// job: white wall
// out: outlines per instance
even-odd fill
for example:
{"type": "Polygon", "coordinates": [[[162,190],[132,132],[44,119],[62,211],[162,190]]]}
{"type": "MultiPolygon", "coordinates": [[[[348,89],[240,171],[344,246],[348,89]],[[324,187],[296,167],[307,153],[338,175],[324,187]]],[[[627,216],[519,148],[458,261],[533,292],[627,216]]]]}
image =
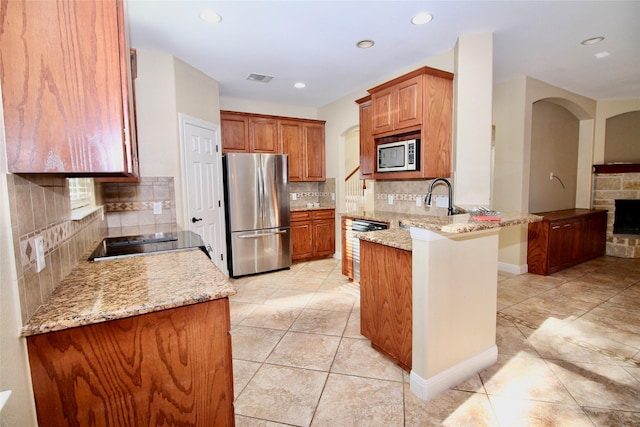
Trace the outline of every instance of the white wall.
{"type": "Polygon", "coordinates": [[[492,118],[491,114],[493,73],[493,35],[489,33],[460,36],[455,48],[454,108],[453,125],[453,142],[454,199],[456,204],[469,205],[488,205],[490,201],[491,187],[491,156],[492,118]]]}
{"type": "Polygon", "coordinates": [[[318,119],[318,110],[315,108],[301,107],[282,104],[270,103],[237,98],[220,96],[220,109],[224,110],[260,114],[289,117],[312,119],[318,119]]]}
{"type": "MultiPolygon", "coordinates": [[[[0,415],[0,426],[21,426],[28,427],[37,425],[26,344],[26,340],[20,337],[22,322],[15,261],[14,246],[14,234],[12,229],[7,181],[5,137],[3,119],[2,103],[0,101],[0,391],[12,390],[12,394],[0,415]]],[[[17,219],[13,218],[14,224],[17,229],[17,219]]]]}
{"type": "Polygon", "coordinates": [[[615,100],[602,100],[597,102],[595,130],[595,140],[593,152],[593,164],[600,164],[604,163],[605,153],[606,120],[611,117],[627,112],[640,110],[640,98],[635,99],[615,100]]]}
{"type": "Polygon", "coordinates": [[[186,229],[188,228],[184,221],[184,211],[179,136],[178,113],[184,113],[200,119],[219,124],[219,94],[218,83],[198,70],[169,54],[138,49],[138,77],[136,81],[136,103],[141,177],[174,177],[176,204],[176,219],[179,225],[186,229]]]}

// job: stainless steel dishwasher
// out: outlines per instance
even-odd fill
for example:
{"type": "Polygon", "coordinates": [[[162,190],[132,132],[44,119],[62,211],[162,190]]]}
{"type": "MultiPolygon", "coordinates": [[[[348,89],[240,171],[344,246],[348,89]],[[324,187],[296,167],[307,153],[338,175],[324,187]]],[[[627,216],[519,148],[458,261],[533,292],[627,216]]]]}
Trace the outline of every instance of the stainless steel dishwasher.
{"type": "Polygon", "coordinates": [[[351,228],[346,230],[346,239],[351,241],[352,247],[353,271],[353,280],[359,283],[360,275],[360,240],[354,235],[363,232],[387,229],[388,225],[387,223],[375,221],[359,219],[354,219],[351,223],[351,228]]]}

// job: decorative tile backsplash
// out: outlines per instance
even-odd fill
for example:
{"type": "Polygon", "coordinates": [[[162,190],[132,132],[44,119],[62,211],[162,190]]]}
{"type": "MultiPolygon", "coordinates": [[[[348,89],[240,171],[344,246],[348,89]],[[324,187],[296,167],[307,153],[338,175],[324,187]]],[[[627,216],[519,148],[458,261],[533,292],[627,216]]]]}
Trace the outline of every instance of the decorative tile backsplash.
{"type": "Polygon", "coordinates": [[[176,213],[174,181],[173,177],[142,177],[139,183],[104,183],[102,187],[103,202],[106,209],[107,224],[109,229],[118,229],[130,227],[144,227],[176,223],[176,213]],[[154,203],[160,203],[162,213],[154,214],[154,203]]]}
{"type": "Polygon", "coordinates": [[[78,263],[81,258],[106,232],[106,223],[102,218],[102,213],[100,209],[80,220],[72,221],[67,178],[57,175],[25,175],[7,174],[7,180],[16,266],[21,305],[22,321],[26,321],[78,263]],[[34,241],[36,237],[43,237],[46,266],[41,272],[36,272],[35,251],[34,241]]]}
{"type": "Polygon", "coordinates": [[[335,178],[329,178],[323,182],[289,182],[290,202],[290,208],[301,208],[306,207],[308,203],[313,203],[317,202],[324,207],[335,207],[335,178]],[[295,193],[296,200],[293,199],[295,193]]]}
{"type": "MultiPolygon", "coordinates": [[[[424,203],[421,207],[416,206],[416,198],[421,198],[423,203],[431,180],[395,180],[391,181],[381,180],[377,180],[375,184],[375,191],[374,210],[404,213],[419,215],[426,215],[424,203]],[[389,196],[393,196],[393,203],[389,205],[389,196]]],[[[448,197],[448,190],[446,185],[435,185],[433,189],[433,197],[448,197]]],[[[435,205],[433,200],[431,204],[435,205]]]]}

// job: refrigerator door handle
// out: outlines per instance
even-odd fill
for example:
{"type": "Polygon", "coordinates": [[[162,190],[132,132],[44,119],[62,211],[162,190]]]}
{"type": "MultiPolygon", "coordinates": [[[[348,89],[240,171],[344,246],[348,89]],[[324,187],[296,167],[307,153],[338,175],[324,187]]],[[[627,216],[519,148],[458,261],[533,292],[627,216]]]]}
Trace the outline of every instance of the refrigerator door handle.
{"type": "Polygon", "coordinates": [[[258,178],[259,186],[258,190],[259,196],[260,213],[261,223],[264,228],[264,221],[265,199],[265,187],[264,168],[262,156],[260,156],[260,160],[257,172],[258,174],[258,178]]]}
{"type": "Polygon", "coordinates": [[[267,232],[242,235],[237,236],[238,239],[244,239],[259,238],[267,236],[271,236],[275,235],[286,234],[288,230],[279,230],[277,231],[267,232]]]}

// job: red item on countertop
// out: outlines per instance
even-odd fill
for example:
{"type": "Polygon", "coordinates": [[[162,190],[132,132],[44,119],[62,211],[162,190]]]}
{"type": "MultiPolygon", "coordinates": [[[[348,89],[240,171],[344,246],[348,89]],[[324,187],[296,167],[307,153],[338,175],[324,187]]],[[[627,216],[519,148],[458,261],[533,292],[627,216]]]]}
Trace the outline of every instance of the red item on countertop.
{"type": "Polygon", "coordinates": [[[469,220],[482,221],[501,221],[501,218],[496,216],[473,216],[469,218],[471,219],[469,220]]]}

